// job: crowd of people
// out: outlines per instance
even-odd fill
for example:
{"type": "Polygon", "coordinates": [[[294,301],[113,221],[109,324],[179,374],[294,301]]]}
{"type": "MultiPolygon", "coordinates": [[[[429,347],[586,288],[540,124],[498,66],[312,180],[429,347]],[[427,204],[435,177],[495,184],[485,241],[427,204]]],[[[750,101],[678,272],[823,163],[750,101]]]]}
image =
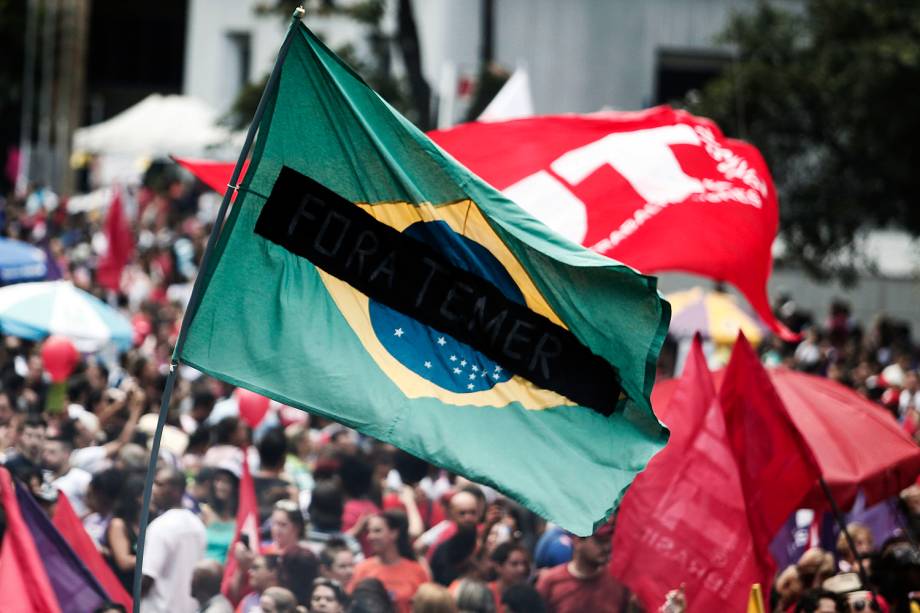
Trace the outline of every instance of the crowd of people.
{"type": "MultiPolygon", "coordinates": [[[[633,594],[608,572],[614,523],[603,525],[590,537],[577,537],[547,522],[490,488],[450,474],[393,447],[321,418],[276,403],[253,425],[239,412],[240,399],[232,386],[183,366],[168,412],[142,566],[143,612],[224,612],[526,612],[641,611],[633,594]],[[235,539],[241,487],[251,475],[255,496],[256,524],[235,539]]],[[[84,355],[67,382],[65,406],[49,408],[49,384],[37,344],[9,335],[0,338],[0,460],[50,515],[64,494],[100,552],[128,593],[132,589],[148,451],[182,314],[211,223],[197,201],[205,191],[169,171],[150,186],[124,195],[137,244],[118,291],[103,290],[95,279],[104,213],[68,213],[65,200],[35,198],[5,202],[5,235],[45,247],[60,275],[122,310],[135,327],[134,348],[120,354],[84,355]]],[[[775,611],[829,611],[868,610],[911,611],[911,591],[920,590],[920,554],[912,543],[920,536],[920,488],[914,486],[901,495],[904,528],[898,535],[872,535],[854,525],[855,551],[844,541],[832,550],[811,549],[776,577],[769,602],[775,611]],[[865,575],[872,589],[865,591],[858,575],[865,575]]],[[[769,338],[761,347],[764,362],[806,370],[841,381],[888,408],[912,435],[920,437],[920,392],[917,348],[911,344],[909,329],[883,319],[864,329],[852,319],[844,302],[833,304],[826,322],[810,320],[785,299],[777,311],[806,338],[796,346],[769,338]]],[[[684,595],[677,584],[660,609],[674,613],[684,610],[684,595]]]]}

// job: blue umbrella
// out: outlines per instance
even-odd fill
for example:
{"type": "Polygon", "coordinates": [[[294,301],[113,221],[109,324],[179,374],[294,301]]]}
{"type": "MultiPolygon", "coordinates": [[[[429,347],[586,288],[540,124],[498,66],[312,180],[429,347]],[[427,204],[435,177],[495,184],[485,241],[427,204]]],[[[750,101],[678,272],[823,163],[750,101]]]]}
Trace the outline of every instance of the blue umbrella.
{"type": "Polygon", "coordinates": [[[26,339],[39,340],[53,334],[68,337],[81,352],[94,352],[112,343],[120,349],[129,349],[133,340],[133,328],[129,320],[118,311],[90,294],[76,287],[68,281],[50,281],[46,282],[22,283],[0,288],[0,332],[26,339]]]}
{"type": "Polygon", "coordinates": [[[20,241],[0,237],[0,284],[4,285],[28,281],[36,281],[46,278],[48,270],[46,255],[41,249],[20,241]]]}

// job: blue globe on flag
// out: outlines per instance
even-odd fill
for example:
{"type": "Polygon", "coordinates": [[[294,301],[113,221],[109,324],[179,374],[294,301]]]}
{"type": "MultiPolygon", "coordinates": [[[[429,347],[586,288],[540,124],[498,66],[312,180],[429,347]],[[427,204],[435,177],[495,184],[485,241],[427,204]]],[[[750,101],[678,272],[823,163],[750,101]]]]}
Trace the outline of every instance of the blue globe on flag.
{"type": "MultiPolygon", "coordinates": [[[[448,391],[459,393],[469,393],[489,390],[497,384],[511,379],[514,373],[509,372],[477,350],[370,298],[369,310],[372,327],[380,342],[395,359],[418,375],[448,391]]],[[[488,250],[474,241],[456,233],[444,221],[415,222],[404,230],[405,234],[437,250],[453,264],[493,283],[507,299],[525,305],[524,297],[508,273],[488,250]]]]}

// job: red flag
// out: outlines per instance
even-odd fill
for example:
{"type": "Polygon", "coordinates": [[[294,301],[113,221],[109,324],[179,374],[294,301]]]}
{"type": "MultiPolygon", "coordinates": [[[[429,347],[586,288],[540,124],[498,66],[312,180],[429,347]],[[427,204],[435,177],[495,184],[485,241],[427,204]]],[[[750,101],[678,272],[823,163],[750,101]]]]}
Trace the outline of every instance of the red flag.
{"type": "Polygon", "coordinates": [[[63,492],[59,492],[58,498],[52,523],[74,552],[105,590],[111,600],[123,605],[128,610],[132,610],[132,599],[101,555],[63,492]]]}
{"type": "Polygon", "coordinates": [[[134,251],[134,237],[125,214],[120,190],[116,189],[115,194],[109,208],[104,226],[104,231],[108,244],[107,252],[100,257],[97,268],[97,280],[104,287],[113,291],[119,291],[122,273],[134,251]]]}
{"type": "Polygon", "coordinates": [[[10,473],[4,468],[0,467],[0,504],[5,512],[6,528],[0,550],[0,594],[3,610],[60,613],[61,610],[29,528],[22,517],[10,473]]]}
{"type": "MultiPolygon", "coordinates": [[[[234,167],[233,163],[191,158],[174,157],[174,160],[189,171],[197,178],[218,193],[222,195],[226,192],[234,167]]],[[[245,160],[240,175],[238,183],[242,182],[248,168],[249,160],[245,160]]],[[[235,193],[230,201],[236,198],[235,193]]]]}
{"type": "Polygon", "coordinates": [[[803,500],[816,485],[819,474],[818,465],[810,449],[795,426],[768,375],[744,335],[739,334],[721,384],[720,394],[729,440],[738,465],[752,533],[757,552],[766,552],[772,539],[791,513],[802,505],[803,500]]]}
{"type": "Polygon", "coordinates": [[[237,514],[235,533],[228,551],[224,574],[221,585],[221,592],[233,601],[245,595],[245,593],[231,594],[232,579],[237,569],[237,563],[233,552],[237,543],[241,541],[241,537],[245,536],[250,549],[257,554],[261,551],[259,532],[259,523],[258,504],[253,481],[248,464],[248,454],[244,450],[239,493],[239,502],[237,514]]]}
{"type": "Polygon", "coordinates": [[[766,324],[785,339],[797,338],[773,316],[765,289],[772,267],[771,247],[778,228],[777,196],[769,170],[756,148],[743,142],[726,138],[712,121],[664,106],[637,112],[605,112],[586,115],[545,116],[499,122],[465,124],[448,130],[430,132],[429,136],[467,167],[553,229],[574,241],[646,273],[679,270],[729,282],[742,292],[766,324]]]}
{"type": "Polygon", "coordinates": [[[694,343],[683,375],[667,407],[656,406],[656,412],[672,430],[671,439],[665,449],[653,458],[626,493],[617,518],[611,572],[635,592],[650,612],[665,600],[666,593],[684,583],[689,612],[742,611],[746,605],[751,583],[771,578],[773,568],[759,568],[747,520],[747,511],[737,468],[726,434],[724,419],[698,338],[694,343]]]}

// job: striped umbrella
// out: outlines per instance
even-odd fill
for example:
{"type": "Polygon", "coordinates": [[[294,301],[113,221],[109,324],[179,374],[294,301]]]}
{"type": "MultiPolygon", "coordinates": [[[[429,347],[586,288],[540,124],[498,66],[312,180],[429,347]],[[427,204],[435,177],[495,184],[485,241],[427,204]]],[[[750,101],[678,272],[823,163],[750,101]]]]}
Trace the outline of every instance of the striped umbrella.
{"type": "Polygon", "coordinates": [[[44,251],[32,245],[16,240],[5,238],[0,238],[0,284],[8,284],[45,279],[48,272],[47,257],[44,251]]]}
{"type": "Polygon", "coordinates": [[[23,283],[0,288],[0,333],[31,340],[40,340],[52,334],[61,335],[70,339],[81,352],[95,352],[110,343],[123,350],[132,346],[133,330],[129,320],[116,310],[90,294],[73,286],[69,281],[50,281],[44,282],[23,283]]]}
{"type": "Polygon", "coordinates": [[[703,337],[717,344],[731,345],[735,340],[739,330],[743,331],[748,340],[755,345],[760,343],[765,334],[765,328],[757,317],[747,312],[739,305],[734,296],[723,292],[705,290],[699,286],[688,290],[668,294],[666,298],[671,303],[672,313],[669,333],[679,339],[691,338],[698,330],[703,337]]]}

